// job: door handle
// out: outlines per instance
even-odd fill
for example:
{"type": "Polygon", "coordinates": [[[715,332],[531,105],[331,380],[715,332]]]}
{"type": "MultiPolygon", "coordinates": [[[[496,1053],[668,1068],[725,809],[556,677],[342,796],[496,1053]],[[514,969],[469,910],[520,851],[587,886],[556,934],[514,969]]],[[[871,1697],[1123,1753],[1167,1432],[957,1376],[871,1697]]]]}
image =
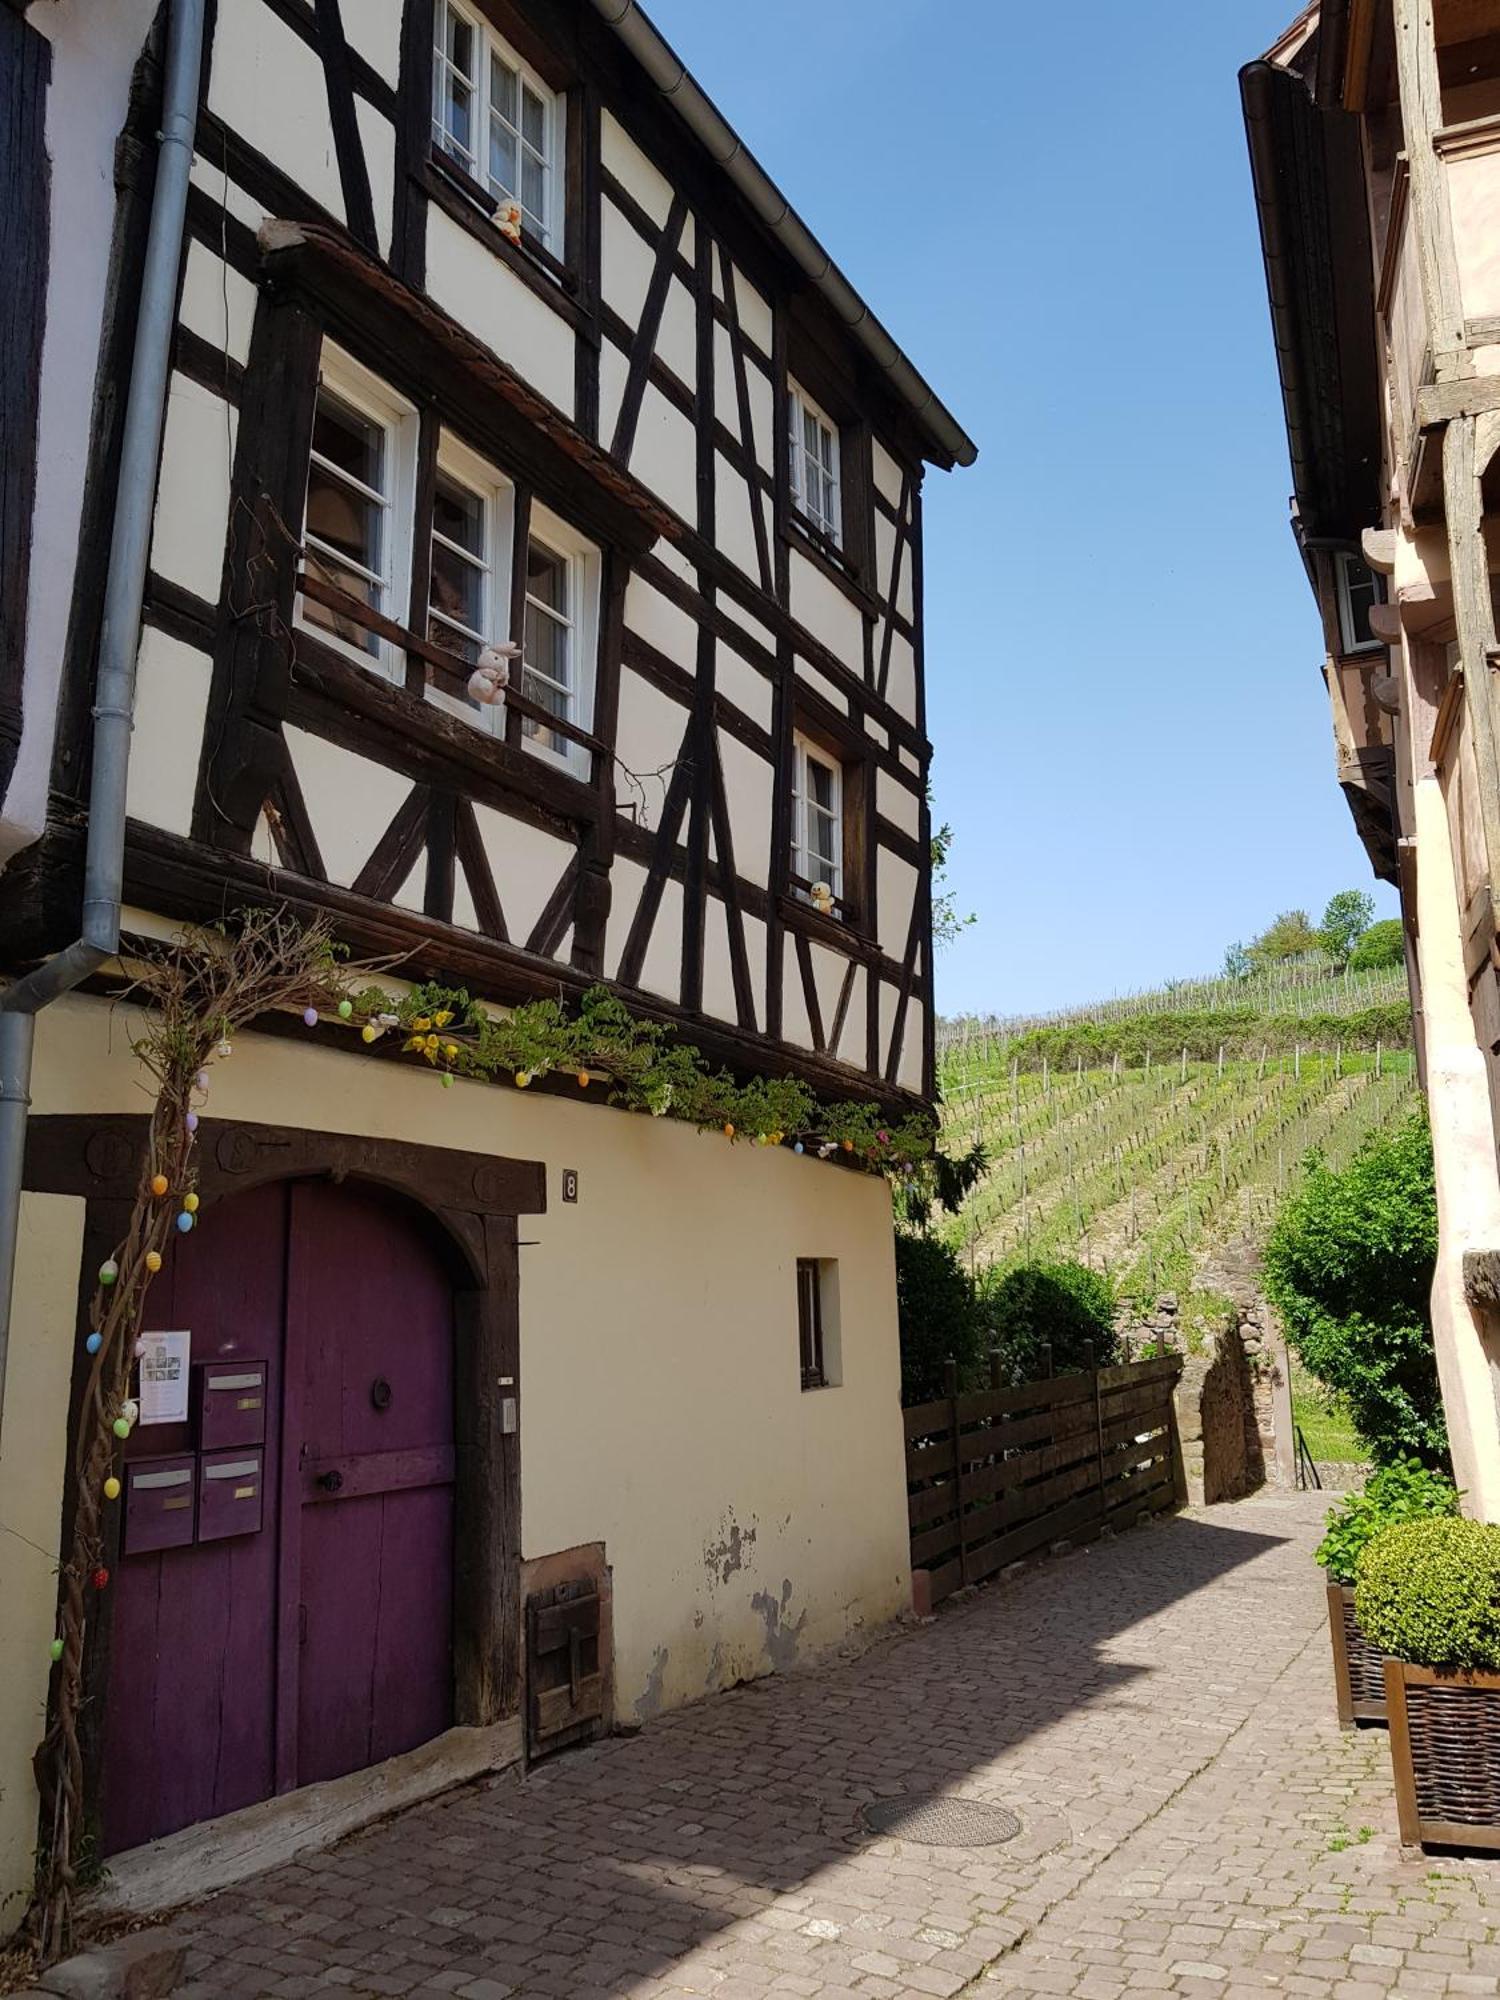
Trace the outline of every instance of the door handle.
{"type": "Polygon", "coordinates": [[[318,1475],[315,1482],[320,1489],[331,1494],[339,1493],[344,1484],[344,1476],[341,1470],[335,1468],[318,1475]]]}

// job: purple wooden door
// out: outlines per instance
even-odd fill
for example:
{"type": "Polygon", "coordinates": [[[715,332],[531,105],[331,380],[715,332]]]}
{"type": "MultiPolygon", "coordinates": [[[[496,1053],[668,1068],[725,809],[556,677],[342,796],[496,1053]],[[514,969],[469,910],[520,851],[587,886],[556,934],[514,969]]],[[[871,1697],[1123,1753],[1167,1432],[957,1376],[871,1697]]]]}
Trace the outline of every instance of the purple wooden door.
{"type": "MultiPolygon", "coordinates": [[[[276,1522],[269,1506],[261,1533],[120,1558],[115,1568],[106,1701],[106,1752],[102,1799],[105,1852],[114,1852],[268,1797],[274,1790],[276,1522]]],[[[279,1461],[286,1239],[290,1187],[280,1184],[252,1190],[205,1213],[205,1226],[175,1241],[147,1302],[148,1327],[191,1330],[193,1361],[254,1360],[267,1362],[265,1492],[274,1495],[279,1461]]],[[[138,1426],[125,1450],[127,1461],[193,1450],[191,1426],[138,1426]]]]}
{"type": "MultiPolygon", "coordinates": [[[[412,1206],[368,1185],[285,1182],[245,1193],[204,1212],[203,1227],[174,1245],[150,1298],[149,1326],[191,1330],[193,1361],[264,1361],[268,1367],[262,1531],[149,1554],[122,1554],[114,1574],[102,1797],[104,1852],[115,1852],[320,1778],[336,1776],[427,1740],[450,1723],[453,1422],[452,1289],[427,1221],[412,1206]]],[[[127,1460],[194,1451],[192,1428],[140,1425],[126,1448],[127,1460]]]]}
{"type": "MultiPolygon", "coordinates": [[[[297,1769],[299,1783],[335,1777],[420,1744],[449,1726],[452,1718],[453,1314],[451,1287],[419,1214],[393,1197],[311,1182],[294,1189],[288,1316],[289,1413],[300,1400],[296,1463],[300,1535],[297,1769]]],[[[285,1475],[288,1488],[294,1469],[289,1449],[285,1475]]]]}

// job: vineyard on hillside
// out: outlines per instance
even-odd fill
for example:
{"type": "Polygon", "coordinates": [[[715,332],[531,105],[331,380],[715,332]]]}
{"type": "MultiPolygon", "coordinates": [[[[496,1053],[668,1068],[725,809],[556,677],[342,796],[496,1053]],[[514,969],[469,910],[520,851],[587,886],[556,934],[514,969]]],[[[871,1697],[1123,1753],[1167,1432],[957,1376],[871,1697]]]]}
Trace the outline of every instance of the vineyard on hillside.
{"type": "Polygon", "coordinates": [[[1341,1010],[1323,993],[1314,1019],[1282,1010],[1257,1016],[1253,1008],[1152,1010],[1110,1015],[1105,1008],[999,1030],[970,1022],[944,1024],[938,1065],[948,1149],[956,1154],[982,1142],[989,1157],[988,1172],[944,1230],[973,1267],[1069,1256],[1109,1272],[1126,1298],[1145,1302],[1163,1289],[1188,1290],[1215,1252],[1241,1239],[1260,1241],[1303,1156],[1314,1147],[1333,1164],[1347,1160],[1367,1134],[1408,1114],[1419,1102],[1403,981],[1394,997],[1388,979],[1378,998],[1361,991],[1341,1010]]]}

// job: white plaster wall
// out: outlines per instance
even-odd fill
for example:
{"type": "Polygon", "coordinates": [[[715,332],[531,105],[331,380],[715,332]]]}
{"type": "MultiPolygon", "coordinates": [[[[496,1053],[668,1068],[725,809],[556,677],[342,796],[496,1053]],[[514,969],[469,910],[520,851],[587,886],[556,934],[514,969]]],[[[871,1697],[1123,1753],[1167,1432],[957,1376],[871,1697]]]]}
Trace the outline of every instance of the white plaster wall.
{"type": "Polygon", "coordinates": [[[897,1081],[908,1090],[919,1091],[922,1086],[923,1004],[913,996],[908,1001],[904,1029],[901,1059],[898,1066],[897,1081]]]}
{"type": "MultiPolygon", "coordinates": [[[[476,802],[475,815],[512,941],[523,944],[541,915],[556,886],[574,856],[575,847],[522,821],[476,802]]],[[[566,957],[565,948],[557,955],[566,957]]]]}
{"type": "Polygon", "coordinates": [[[794,549],[790,561],[790,610],[795,619],[854,672],[863,673],[863,619],[857,607],[820,569],[794,549]]]}
{"type": "Polygon", "coordinates": [[[900,504],[902,487],[902,472],[899,464],[876,437],[873,441],[873,471],[875,486],[894,508],[900,504]]]}
{"type": "MultiPolygon", "coordinates": [[[[618,1709],[636,1717],[804,1658],[895,1615],[907,1600],[909,1577],[889,1193],[883,1182],[830,1165],[586,1102],[462,1082],[442,1091],[433,1077],[286,1040],[243,1034],[213,1080],[214,1115],[442,1145],[546,1163],[550,1211],[524,1220],[521,1274],[522,1541],[528,1558],[602,1539],[613,1570],[618,1709]],[[843,1382],[837,1390],[800,1391],[794,1269],[798,1255],[838,1259],[843,1382]],[[579,1171],[579,1203],[556,1201],[561,1167],[579,1171]]],[[[42,1545],[53,1545],[81,1221],[72,1203],[53,1205],[23,1277],[22,1315],[46,1319],[6,1418],[23,1441],[42,1545]]],[[[34,1092],[39,1113],[139,1110],[139,1076],[107,1003],[70,997],[42,1017],[34,1092]]],[[[0,1682],[6,1749],[30,1738],[42,1684],[35,1668],[0,1682]]],[[[45,1670],[52,1578],[33,1588],[27,1632],[4,1620],[0,1640],[45,1670]]]]}
{"type": "Polygon", "coordinates": [[[917,691],[915,657],[912,645],[900,632],[892,632],[889,650],[889,667],[886,694],[890,705],[908,721],[915,723],[917,707],[916,695],[917,691]]]}
{"type": "Polygon", "coordinates": [[[866,1032],[867,982],[870,975],[864,967],[856,967],[850,999],[841,1036],[834,1053],[842,1061],[864,1070],[866,1053],[866,1032]]]}
{"type": "Polygon", "coordinates": [[[724,641],[717,641],[715,652],[716,687],[732,705],[765,730],[770,730],[774,712],[774,690],[771,680],[724,641]]]}
{"type": "Polygon", "coordinates": [[[915,838],[919,836],[920,826],[921,802],[916,794],[887,771],[877,769],[876,778],[877,811],[894,825],[915,838]]]}
{"type": "Polygon", "coordinates": [[[670,183],[634,142],[611,113],[604,109],[601,120],[601,158],[604,165],[659,227],[665,224],[671,207],[672,193],[670,183]]]}
{"type": "Polygon", "coordinates": [[[384,259],[390,256],[394,220],[395,156],[395,128],[391,121],[361,97],[355,96],[356,118],[370,186],[379,252],[384,259]]]}
{"type": "Polygon", "coordinates": [[[346,220],[331,126],[324,70],[318,54],[260,0],[234,0],[219,9],[212,53],[208,101],[210,110],[286,173],[338,221],[346,220]]]}
{"type": "Polygon", "coordinates": [[[152,627],[144,627],[138,656],[135,719],[127,784],[128,816],[183,836],[191,833],[193,803],[213,664],[207,654],[152,627]]]}
{"type": "Polygon", "coordinates": [[[767,759],[721,730],[719,742],[731,834],[734,844],[737,873],[763,887],[769,887],[774,770],[767,759]]]}
{"type": "Polygon", "coordinates": [[[837,687],[835,683],[799,655],[794,661],[794,671],[798,679],[813,689],[830,705],[844,714],[849,714],[849,698],[837,687]]]}
{"type": "Polygon", "coordinates": [[[678,277],[668,285],[656,346],[657,355],[690,390],[695,387],[697,375],[696,358],[696,309],[692,294],[678,277]]]}
{"type": "Polygon", "coordinates": [[[0,1821],[0,1937],[7,1936],[21,1917],[32,1877],[39,1804],[29,1761],[43,1731],[55,1617],[68,1402],[85,1208],[82,1198],[27,1194],[22,1202],[14,1297],[16,1335],[10,1346],[0,1470],[0,1821]]]}
{"type": "Polygon", "coordinates": [[[599,437],[606,445],[613,437],[628,377],[628,357],[606,337],[601,343],[599,369],[599,437]]]}
{"type": "Polygon", "coordinates": [[[212,345],[227,352],[241,367],[247,362],[257,298],[256,287],[199,242],[190,239],[183,282],[179,321],[212,345]]]}
{"type": "Polygon", "coordinates": [[[30,10],[29,22],[52,43],[52,74],[47,107],[47,148],[51,167],[50,254],[38,413],[38,453],[23,688],[23,730],[14,772],[0,808],[0,866],[43,830],[94,401],[97,365],[115,212],[113,150],[127,110],[131,71],[154,14],[154,0],[117,0],[103,8],[94,0],[53,0],[30,10]]]}
{"type": "MultiPolygon", "coordinates": [[[[616,741],[616,757],[644,786],[647,805],[654,820],[671,773],[666,768],[675,764],[681,752],[690,713],[688,709],[627,668],[622,671],[616,741]]],[[[617,789],[623,803],[637,796],[633,787],[621,782],[617,773],[617,789]]]]}
{"type": "Polygon", "coordinates": [[[698,628],[695,619],[633,572],[627,583],[625,614],[627,628],[690,673],[695,672],[698,628]]]}
{"type": "Polygon", "coordinates": [[[353,0],[353,4],[344,6],[340,11],[346,40],[351,48],[364,57],[394,87],[399,84],[402,0],[353,0]]]}
{"type": "Polygon", "coordinates": [[[569,417],[574,411],[574,338],[567,322],[436,206],[431,206],[427,226],[427,288],[431,297],[569,417]]]}
{"type": "Polygon", "coordinates": [[[151,568],[213,605],[218,605],[227,536],[233,457],[238,415],[232,404],[183,374],[175,371],[170,378],[150,554],[151,568]]]}
{"type": "Polygon", "coordinates": [[[697,523],[696,441],[692,423],[649,382],[644,393],[629,464],[630,471],[690,525],[697,523]]]}
{"type": "MultiPolygon", "coordinates": [[[[751,494],[747,482],[720,452],[715,456],[715,542],[719,552],[733,561],[749,580],[760,586],[761,573],[751,509],[751,494]]],[[[770,508],[768,502],[762,511],[770,548],[770,508]]]]}
{"type": "Polygon", "coordinates": [[[284,734],[312,828],[330,880],[341,887],[350,887],[412,789],[411,779],[309,732],[288,725],[284,734]]]}
{"type": "Polygon", "coordinates": [[[886,954],[900,962],[904,957],[913,904],[919,883],[918,871],[910,864],[884,847],[877,852],[877,930],[880,943],[886,954]]]}
{"type": "Polygon", "coordinates": [[[601,201],[600,274],[603,299],[634,330],[638,325],[649,285],[654,260],[653,251],[607,195],[601,201]]]}
{"type": "Polygon", "coordinates": [[[719,599],[719,608],[769,653],[774,655],[776,647],[775,635],[760,621],[725,592],[719,599]]]}

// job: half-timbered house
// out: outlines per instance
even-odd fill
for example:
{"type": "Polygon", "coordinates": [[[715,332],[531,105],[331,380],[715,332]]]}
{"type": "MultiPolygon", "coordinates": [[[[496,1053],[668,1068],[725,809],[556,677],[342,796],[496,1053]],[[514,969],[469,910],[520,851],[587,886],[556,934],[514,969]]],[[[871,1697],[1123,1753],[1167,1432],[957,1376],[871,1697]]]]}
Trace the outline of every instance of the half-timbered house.
{"type": "MultiPolygon", "coordinates": [[[[123,509],[141,507],[142,615],[125,648],[134,680],[123,842],[124,939],[257,903],[331,914],[348,946],[501,1005],[607,986],[739,1075],[788,1075],[903,1116],[931,1101],[933,1039],[920,519],[924,468],[969,462],[974,447],[630,0],[626,0],[11,0],[0,9],[6,162],[0,829],[6,970],[44,969],[86,928],[84,847],[111,698],[100,691],[123,509]],[[145,499],[130,488],[130,404],[159,332],[169,374],[145,499]],[[192,148],[164,329],[144,309],[175,145],[192,148]]],[[[894,1614],[909,1592],[889,1195],[882,1178],[611,1109],[574,1087],[517,1092],[355,1055],[333,1029],[288,1038],[267,1024],[217,1067],[200,1134],[204,1223],[157,1281],[152,1323],[191,1332],[193,1414],[131,1443],[143,1480],[91,1647],[93,1815],[111,1853],[441,1740],[472,1767],[625,1722],[788,1663],[894,1614]],[[225,1534],[210,1475],[254,1489],[253,1525],[225,1534]]],[[[24,1773],[43,1704],[83,1288],[130,1195],[143,1102],[105,960],[35,1015],[28,1138],[4,1412],[0,1755],[6,1889],[18,1886],[35,1830],[24,1773]]]]}
{"type": "Polygon", "coordinates": [[[1500,850],[1495,601],[1500,498],[1500,17],[1497,0],[1326,0],[1306,7],[1269,52],[1240,76],[1292,470],[1294,536],[1320,612],[1338,779],[1376,874],[1399,889],[1423,1081],[1434,1143],[1440,1215],[1432,1325],[1456,1471],[1469,1511],[1500,1519],[1500,1171],[1500,958],[1495,899],[1500,850]]]}

